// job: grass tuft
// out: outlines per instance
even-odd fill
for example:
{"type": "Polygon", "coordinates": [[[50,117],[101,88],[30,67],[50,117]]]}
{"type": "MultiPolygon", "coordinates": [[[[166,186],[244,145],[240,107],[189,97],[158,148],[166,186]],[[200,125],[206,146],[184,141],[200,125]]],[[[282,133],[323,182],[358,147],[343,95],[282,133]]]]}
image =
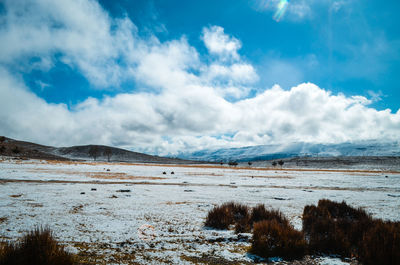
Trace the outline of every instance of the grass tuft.
{"type": "Polygon", "coordinates": [[[238,203],[232,202],[228,202],[221,205],[215,207],[209,211],[206,219],[205,226],[217,229],[229,229],[231,225],[235,225],[237,230],[240,231],[245,230],[248,222],[249,216],[249,207],[245,205],[238,203]]]}
{"type": "Polygon", "coordinates": [[[0,265],[69,265],[76,264],[73,255],[65,251],[63,247],[59,245],[57,241],[53,237],[51,230],[48,228],[36,228],[24,236],[22,238],[18,243],[6,243],[0,250],[0,265]]]}
{"type": "Polygon", "coordinates": [[[304,239],[302,232],[295,230],[291,225],[277,221],[275,218],[271,220],[265,220],[255,223],[253,233],[252,244],[250,252],[264,258],[277,257],[281,257],[289,260],[301,258],[305,255],[307,247],[306,241],[304,239]]]}
{"type": "Polygon", "coordinates": [[[375,265],[373,264],[391,265],[400,264],[400,222],[385,222],[380,220],[376,220],[373,225],[363,235],[362,239],[360,243],[359,256],[359,260],[365,265],[375,265]]]}
{"type": "Polygon", "coordinates": [[[359,243],[362,239],[364,232],[370,228],[373,224],[372,219],[364,210],[351,207],[344,202],[339,203],[324,199],[318,202],[318,206],[305,206],[303,213],[303,231],[309,242],[310,249],[314,252],[329,254],[338,254],[345,257],[351,257],[357,255],[357,251],[359,243]]]}

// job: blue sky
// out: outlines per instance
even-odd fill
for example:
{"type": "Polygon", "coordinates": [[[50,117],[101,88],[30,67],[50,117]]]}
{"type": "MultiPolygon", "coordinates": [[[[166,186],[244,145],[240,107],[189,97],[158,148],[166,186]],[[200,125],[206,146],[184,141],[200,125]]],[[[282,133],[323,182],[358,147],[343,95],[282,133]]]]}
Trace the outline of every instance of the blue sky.
{"type": "Polygon", "coordinates": [[[151,153],[170,154],[207,148],[233,147],[294,141],[319,142],[339,142],[361,140],[399,140],[400,124],[399,102],[400,94],[400,21],[396,16],[400,6],[398,1],[315,0],[187,1],[166,0],[104,1],[73,0],[69,1],[10,1],[0,1],[0,73],[3,81],[0,85],[2,98],[0,134],[55,145],[103,143],[151,153]]]}

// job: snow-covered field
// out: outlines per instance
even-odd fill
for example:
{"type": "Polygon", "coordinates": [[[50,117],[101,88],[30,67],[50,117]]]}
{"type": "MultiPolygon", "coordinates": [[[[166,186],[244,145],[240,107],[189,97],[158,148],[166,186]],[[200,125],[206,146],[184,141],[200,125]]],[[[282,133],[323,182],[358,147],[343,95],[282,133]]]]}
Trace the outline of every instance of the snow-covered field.
{"type": "MultiPolygon", "coordinates": [[[[279,209],[288,217],[297,229],[301,229],[301,215],[305,204],[316,204],[321,197],[339,201],[344,200],[352,206],[364,208],[375,217],[387,220],[400,220],[400,172],[388,172],[360,170],[318,170],[250,168],[234,168],[211,165],[172,165],[65,162],[54,162],[35,160],[15,160],[0,157],[0,240],[14,240],[37,225],[48,225],[55,233],[56,238],[67,246],[68,250],[82,256],[96,264],[195,264],[210,263],[241,264],[254,263],[253,257],[246,254],[250,244],[246,239],[250,234],[235,235],[232,231],[207,230],[203,226],[207,213],[213,206],[229,201],[237,201],[253,206],[260,203],[279,209]]],[[[323,257],[312,259],[313,264],[348,264],[336,259],[323,257]]]]}

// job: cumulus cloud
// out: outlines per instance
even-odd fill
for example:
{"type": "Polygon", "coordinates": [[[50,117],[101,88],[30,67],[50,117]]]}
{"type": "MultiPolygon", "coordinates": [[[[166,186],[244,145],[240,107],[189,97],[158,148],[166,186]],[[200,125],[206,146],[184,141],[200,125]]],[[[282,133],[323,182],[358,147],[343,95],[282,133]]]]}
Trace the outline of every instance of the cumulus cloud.
{"type": "Polygon", "coordinates": [[[56,55],[60,56],[63,63],[79,69],[86,78],[98,87],[106,87],[112,85],[118,85],[126,76],[117,60],[129,60],[131,56],[124,56],[131,51],[138,49],[133,39],[137,29],[128,18],[112,19],[96,1],[76,1],[28,0],[21,1],[5,0],[4,5],[5,13],[1,16],[2,22],[0,28],[0,63],[17,63],[19,67],[23,66],[29,70],[33,67],[44,70],[51,68],[56,55]],[[35,64],[31,63],[33,59],[37,60],[35,64]]]}
{"type": "MultiPolygon", "coordinates": [[[[372,101],[360,96],[348,97],[340,94],[335,95],[311,83],[304,83],[286,90],[277,85],[264,89],[258,88],[259,93],[249,98],[248,94],[258,77],[252,65],[242,60],[237,52],[241,42],[226,34],[221,27],[208,27],[203,30],[204,41],[214,38],[206,35],[215,33],[224,45],[235,48],[217,48],[210,43],[209,53],[217,58],[207,63],[193,46],[184,38],[162,42],[155,38],[143,39],[138,36],[135,25],[127,18],[120,20],[111,18],[95,1],[79,1],[62,2],[70,8],[69,14],[74,14],[75,8],[98,14],[93,18],[105,24],[100,28],[84,29],[87,38],[83,43],[71,41],[68,45],[74,51],[55,45],[52,38],[39,40],[29,36],[25,45],[13,46],[1,42],[6,49],[0,51],[0,134],[11,137],[59,146],[94,143],[112,145],[150,153],[165,154],[175,154],[181,151],[192,151],[207,148],[230,147],[297,141],[318,142],[338,142],[368,139],[399,139],[400,121],[400,110],[394,114],[390,110],[378,111],[368,106],[372,101]],[[33,56],[54,61],[54,51],[62,53],[61,58],[80,70],[85,77],[94,82],[116,78],[133,78],[143,89],[129,93],[123,93],[101,99],[89,98],[79,104],[69,107],[63,104],[49,104],[30,91],[20,74],[11,70],[14,61],[33,56]],[[88,54],[81,66],[81,58],[74,55],[84,54],[88,47],[97,48],[96,43],[102,36],[112,44],[94,52],[96,56],[88,54]],[[119,73],[113,74],[113,70],[106,70],[115,63],[119,73]],[[121,57],[125,61],[124,66],[116,63],[116,58],[121,57]],[[229,56],[229,60],[222,59],[218,56],[229,56]],[[108,62],[105,67],[97,62],[108,62]],[[92,70],[95,74],[88,74],[92,70]]],[[[21,33],[19,17],[16,25],[8,23],[6,28],[1,28],[7,35],[0,38],[10,38],[21,33]]],[[[45,19],[42,28],[57,32],[58,40],[66,40],[71,32],[57,27],[52,28],[45,19]]],[[[48,6],[41,6],[39,19],[48,18],[52,12],[48,6]]],[[[72,15],[68,20],[70,25],[80,24],[80,15],[76,22],[72,15]]],[[[17,8],[7,9],[6,16],[15,16],[8,13],[17,8]]],[[[31,3],[37,6],[42,0],[31,3]]],[[[90,26],[94,21],[85,21],[90,26]]]]}
{"type": "Polygon", "coordinates": [[[202,40],[203,40],[205,45],[211,54],[214,54],[225,60],[229,59],[233,59],[235,60],[239,59],[239,55],[237,51],[241,48],[241,43],[239,40],[224,33],[224,29],[219,26],[213,26],[211,27],[205,27],[203,30],[202,40]]]}

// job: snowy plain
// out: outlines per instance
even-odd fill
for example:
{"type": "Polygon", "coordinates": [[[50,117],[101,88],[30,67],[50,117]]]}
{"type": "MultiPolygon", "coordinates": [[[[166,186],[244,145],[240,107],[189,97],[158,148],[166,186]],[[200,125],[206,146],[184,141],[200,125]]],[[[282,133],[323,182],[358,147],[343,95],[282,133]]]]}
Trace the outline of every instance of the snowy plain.
{"type": "MultiPolygon", "coordinates": [[[[201,264],[214,259],[223,260],[228,264],[250,264],[255,262],[253,257],[247,254],[250,234],[237,235],[232,231],[211,230],[203,227],[207,212],[215,206],[228,201],[235,201],[254,206],[259,203],[280,210],[289,218],[296,229],[301,229],[301,217],[304,205],[317,204],[319,199],[325,198],[340,202],[344,200],[350,205],[363,208],[377,218],[400,221],[400,172],[367,170],[332,170],[276,168],[234,167],[211,165],[175,165],[75,162],[59,162],[40,160],[16,160],[0,156],[0,239],[13,241],[36,226],[48,226],[55,232],[55,237],[73,253],[84,256],[90,256],[90,261],[96,264],[201,264]]],[[[326,257],[312,259],[313,264],[350,264],[338,259],[326,257]]]]}

